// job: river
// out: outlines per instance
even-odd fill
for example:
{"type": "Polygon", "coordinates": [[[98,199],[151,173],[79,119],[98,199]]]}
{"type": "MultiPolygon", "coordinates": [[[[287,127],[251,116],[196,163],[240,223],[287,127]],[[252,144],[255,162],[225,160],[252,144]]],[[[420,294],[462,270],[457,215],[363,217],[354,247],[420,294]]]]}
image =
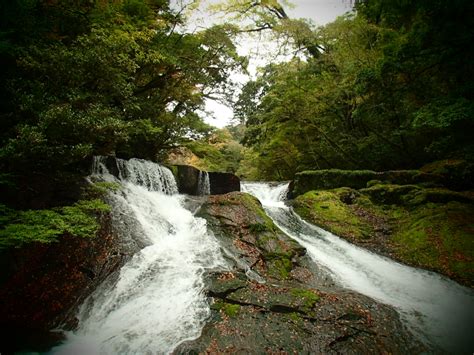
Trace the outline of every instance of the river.
{"type": "Polygon", "coordinates": [[[308,254],[314,262],[326,268],[333,280],[341,286],[361,293],[397,309],[402,319],[412,332],[418,335],[423,342],[436,351],[471,354],[474,349],[474,292],[436,273],[404,265],[356,246],[322,229],[305,222],[289,207],[285,205],[286,194],[288,190],[288,184],[244,183],[242,189],[258,198],[266,211],[279,228],[307,249],[308,254]]]}

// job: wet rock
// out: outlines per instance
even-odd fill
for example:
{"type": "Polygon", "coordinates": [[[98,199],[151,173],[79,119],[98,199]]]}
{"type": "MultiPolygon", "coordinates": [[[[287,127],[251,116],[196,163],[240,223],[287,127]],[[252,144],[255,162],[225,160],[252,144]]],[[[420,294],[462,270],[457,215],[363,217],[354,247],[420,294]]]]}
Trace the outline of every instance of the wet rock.
{"type": "Polygon", "coordinates": [[[197,195],[199,180],[199,176],[200,170],[191,166],[187,165],[176,165],[177,169],[177,174],[176,179],[178,187],[179,192],[183,194],[193,195],[197,195]]]}
{"type": "Polygon", "coordinates": [[[210,196],[197,215],[207,219],[209,225],[225,250],[233,269],[225,272],[210,272],[206,279],[207,291],[211,304],[211,316],[200,337],[196,340],[185,342],[175,349],[175,353],[331,353],[390,353],[397,354],[418,352],[422,351],[411,335],[402,325],[395,311],[364,296],[332,287],[322,280],[325,275],[306,257],[304,249],[277,228],[263,210],[258,200],[248,194],[234,193],[218,196],[210,196]]]}
{"type": "MultiPolygon", "coordinates": [[[[199,188],[199,178],[201,170],[189,165],[174,165],[170,167],[174,172],[178,186],[179,193],[194,195],[198,194],[199,188]]],[[[223,194],[235,191],[240,191],[240,179],[233,174],[229,173],[213,172],[209,172],[210,192],[212,195],[223,194]]]]}
{"type": "Polygon", "coordinates": [[[240,191],[240,179],[235,175],[231,173],[217,172],[209,172],[210,186],[210,193],[213,195],[224,194],[235,191],[240,191]]]}

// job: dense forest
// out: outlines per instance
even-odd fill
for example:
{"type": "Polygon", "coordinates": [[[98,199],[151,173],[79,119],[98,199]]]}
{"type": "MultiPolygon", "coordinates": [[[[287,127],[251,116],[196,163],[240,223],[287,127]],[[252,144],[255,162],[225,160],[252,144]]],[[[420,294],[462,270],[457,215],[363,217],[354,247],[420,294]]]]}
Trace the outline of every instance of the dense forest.
{"type": "Polygon", "coordinates": [[[226,13],[226,23],[190,33],[186,28],[186,19],[196,2],[176,10],[165,0],[75,1],[17,0],[2,1],[0,11],[1,115],[0,154],[3,224],[15,221],[16,229],[24,218],[31,222],[36,218],[14,209],[60,207],[74,201],[59,201],[36,205],[17,197],[21,190],[34,189],[34,180],[67,181],[88,174],[92,156],[110,154],[125,158],[137,157],[165,162],[170,155],[186,155],[199,168],[234,172],[245,179],[289,180],[302,170],[330,168],[383,170],[415,168],[444,159],[462,163],[464,171],[471,172],[474,153],[473,89],[474,51],[471,45],[474,36],[471,15],[473,4],[465,0],[447,1],[366,0],[354,3],[354,11],[323,27],[317,27],[309,21],[290,18],[284,10],[285,2],[230,0],[220,3],[211,10],[226,13]],[[261,69],[258,76],[244,85],[234,102],[238,90],[229,79],[232,73],[245,70],[248,59],[238,55],[236,47],[241,36],[267,31],[286,48],[288,60],[273,63],[261,69]],[[236,125],[218,131],[204,122],[200,114],[206,99],[217,99],[233,104],[236,125]]]}
{"type": "Polygon", "coordinates": [[[306,32],[300,42],[317,47],[317,51],[305,51],[288,62],[266,66],[257,80],[249,82],[244,88],[235,107],[237,117],[248,127],[243,141],[253,152],[245,163],[258,168],[259,177],[270,179],[291,179],[297,171],[322,168],[367,169],[383,170],[388,169],[417,168],[434,160],[447,159],[473,159],[473,134],[473,50],[470,44],[473,38],[473,23],[468,14],[474,5],[465,1],[361,1],[356,8],[356,13],[341,17],[329,25],[306,32]]]}

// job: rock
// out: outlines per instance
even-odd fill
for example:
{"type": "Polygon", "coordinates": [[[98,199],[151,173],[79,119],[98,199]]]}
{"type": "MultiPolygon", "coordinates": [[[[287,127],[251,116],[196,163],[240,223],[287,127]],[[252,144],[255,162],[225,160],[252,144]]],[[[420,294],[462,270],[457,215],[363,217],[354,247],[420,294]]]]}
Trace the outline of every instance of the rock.
{"type": "MultiPolygon", "coordinates": [[[[177,169],[177,179],[178,189],[180,193],[191,195],[197,195],[199,190],[199,177],[202,170],[186,165],[174,165],[177,169]]],[[[212,195],[223,194],[235,191],[240,191],[240,179],[232,173],[209,172],[210,192],[212,195]]]]}
{"type": "Polygon", "coordinates": [[[197,195],[198,191],[200,170],[191,166],[187,165],[175,165],[177,168],[177,175],[176,179],[179,193],[191,195],[197,195]]]}
{"type": "Polygon", "coordinates": [[[240,179],[235,175],[231,173],[217,172],[209,172],[210,186],[210,191],[211,195],[225,194],[230,192],[237,191],[241,191],[240,184],[240,179]]]}
{"type": "Polygon", "coordinates": [[[369,170],[349,170],[328,169],[324,170],[306,171],[295,174],[294,182],[289,185],[289,197],[294,198],[309,191],[332,189],[343,187],[347,187],[357,189],[373,186],[375,182],[374,181],[399,185],[427,183],[432,182],[438,184],[442,183],[443,179],[440,175],[422,172],[417,170],[405,170],[377,172],[369,170]]]}
{"type": "Polygon", "coordinates": [[[125,251],[112,229],[110,216],[104,215],[101,221],[101,228],[95,238],[82,238],[65,235],[56,243],[46,244],[34,243],[19,249],[11,249],[3,252],[2,259],[8,261],[2,271],[2,285],[0,289],[0,312],[2,316],[0,322],[0,351],[4,353],[21,350],[29,342],[35,342],[34,346],[41,348],[40,342],[44,342],[45,350],[52,346],[62,336],[49,330],[62,325],[62,327],[73,328],[75,324],[74,315],[77,307],[102,281],[121,267],[127,259],[125,251]],[[38,334],[42,334],[40,340],[38,334]]]}
{"type": "Polygon", "coordinates": [[[214,353],[390,353],[396,354],[417,352],[421,351],[417,343],[401,324],[396,312],[388,306],[381,305],[366,297],[355,293],[341,290],[321,280],[327,276],[305,255],[305,250],[279,230],[265,213],[257,199],[247,194],[234,192],[225,195],[210,196],[197,215],[205,218],[228,255],[232,270],[224,272],[210,272],[206,278],[207,292],[211,301],[211,316],[198,339],[183,343],[173,352],[177,354],[214,353]]]}

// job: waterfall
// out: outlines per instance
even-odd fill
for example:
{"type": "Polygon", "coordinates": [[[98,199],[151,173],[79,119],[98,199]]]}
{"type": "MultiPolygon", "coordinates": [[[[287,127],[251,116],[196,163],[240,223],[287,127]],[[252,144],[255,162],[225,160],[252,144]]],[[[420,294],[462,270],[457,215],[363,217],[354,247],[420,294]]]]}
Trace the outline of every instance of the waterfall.
{"type": "MultiPolygon", "coordinates": [[[[145,187],[148,191],[159,191],[169,195],[178,193],[177,183],[171,171],[167,168],[155,163],[148,161],[136,158],[128,160],[118,159],[114,159],[117,165],[119,180],[128,182],[136,185],[145,187]]],[[[94,157],[92,168],[92,175],[98,176],[108,180],[113,179],[107,167],[107,157],[102,156],[94,157]]]]}
{"type": "Polygon", "coordinates": [[[474,292],[436,273],[407,266],[365,250],[304,221],[295,214],[292,209],[284,204],[288,184],[281,184],[273,187],[265,183],[243,183],[242,187],[244,191],[253,195],[261,201],[267,213],[284,232],[306,248],[309,256],[318,264],[327,269],[335,282],[342,286],[366,295],[383,303],[393,306],[399,313],[406,325],[426,343],[445,352],[454,353],[471,353],[474,349],[474,338],[472,334],[474,323],[474,292]]]}
{"type": "Polygon", "coordinates": [[[210,195],[210,186],[209,173],[206,171],[199,171],[198,182],[198,188],[197,195],[210,195]]]}
{"type": "Polygon", "coordinates": [[[197,217],[183,207],[184,196],[177,194],[176,182],[170,170],[157,164],[139,159],[123,160],[117,159],[117,171],[112,175],[106,165],[105,157],[97,157],[94,161],[92,179],[96,180],[121,182],[122,190],[110,193],[109,200],[112,206],[112,213],[120,220],[122,214],[136,222],[121,227],[121,234],[138,235],[144,239],[146,246],[132,257],[120,270],[118,277],[110,277],[89,296],[80,308],[77,315],[79,322],[78,329],[67,334],[66,342],[51,352],[60,354],[135,354],[140,353],[167,354],[184,341],[197,338],[200,334],[205,321],[211,313],[204,292],[203,276],[206,270],[226,267],[217,241],[207,230],[205,220],[197,217]]]}

